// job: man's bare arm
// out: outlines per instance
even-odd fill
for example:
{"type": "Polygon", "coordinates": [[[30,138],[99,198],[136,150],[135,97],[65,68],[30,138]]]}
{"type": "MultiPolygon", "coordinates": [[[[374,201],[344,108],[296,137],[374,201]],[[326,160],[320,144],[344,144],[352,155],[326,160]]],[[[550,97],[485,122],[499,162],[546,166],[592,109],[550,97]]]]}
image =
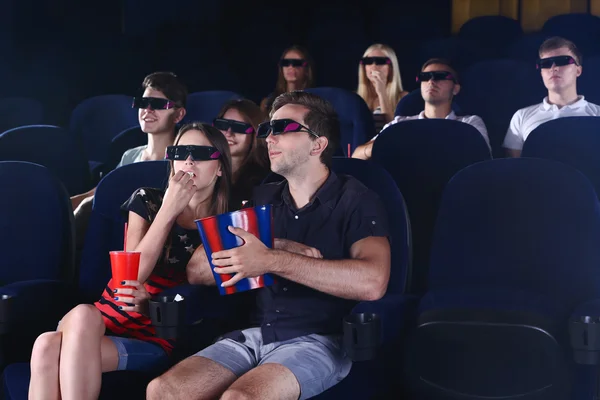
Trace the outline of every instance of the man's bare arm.
{"type": "Polygon", "coordinates": [[[374,141],[370,141],[366,143],[357,147],[353,153],[352,158],[362,159],[364,160],[368,160],[371,158],[372,154],[372,150],[374,141]]]}
{"type": "Polygon", "coordinates": [[[206,253],[203,245],[200,245],[195,251],[186,267],[187,278],[189,283],[199,285],[215,286],[216,284],[211,267],[206,256],[206,253]]]}
{"type": "Polygon", "coordinates": [[[351,246],[350,252],[351,258],[343,260],[328,260],[309,257],[278,250],[272,250],[272,272],[284,278],[338,297],[362,301],[378,300],[386,293],[390,272],[390,263],[391,259],[389,242],[386,237],[368,237],[358,241],[351,246]]]}

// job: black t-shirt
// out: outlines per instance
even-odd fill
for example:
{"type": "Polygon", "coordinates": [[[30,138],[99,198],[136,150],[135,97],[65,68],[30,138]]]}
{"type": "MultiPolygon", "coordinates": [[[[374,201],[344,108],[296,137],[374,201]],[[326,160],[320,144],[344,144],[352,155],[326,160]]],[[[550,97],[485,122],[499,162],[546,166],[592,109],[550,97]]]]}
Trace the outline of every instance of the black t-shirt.
{"type": "MultiPolygon", "coordinates": [[[[310,203],[301,209],[296,209],[286,181],[263,185],[256,188],[252,203],[256,205],[273,204],[274,237],[292,240],[318,249],[326,260],[350,259],[350,247],[361,239],[372,236],[383,237],[389,236],[386,211],[378,196],[353,177],[345,175],[337,175],[332,171],[324,184],[317,192],[310,203]]],[[[265,344],[311,334],[341,334],[342,320],[358,302],[336,297],[277,276],[277,283],[257,291],[258,308],[253,319],[256,326],[260,326],[265,344]]],[[[234,333],[227,336],[233,338],[239,337],[234,333]]]]}

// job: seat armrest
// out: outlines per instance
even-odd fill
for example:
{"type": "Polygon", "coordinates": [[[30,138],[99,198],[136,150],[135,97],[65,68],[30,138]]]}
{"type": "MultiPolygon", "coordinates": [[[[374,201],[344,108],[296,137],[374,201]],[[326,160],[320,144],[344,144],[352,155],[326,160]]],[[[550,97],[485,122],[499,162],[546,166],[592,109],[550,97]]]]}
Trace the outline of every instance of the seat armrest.
{"type": "Polygon", "coordinates": [[[410,295],[391,294],[387,294],[379,300],[374,301],[362,302],[355,306],[351,313],[373,313],[380,316],[382,327],[382,345],[385,346],[386,344],[398,339],[404,328],[411,325],[411,321],[415,320],[419,297],[410,295]]]}
{"type": "Polygon", "coordinates": [[[235,305],[239,299],[239,294],[224,296],[220,295],[217,288],[213,286],[209,286],[186,284],[163,290],[160,295],[169,295],[173,296],[178,294],[185,298],[186,302],[186,316],[185,320],[186,324],[193,324],[203,319],[226,319],[235,314],[235,305]]]}
{"type": "Polygon", "coordinates": [[[569,320],[569,334],[575,362],[582,365],[600,365],[600,300],[593,300],[582,304],[577,307],[572,314],[569,320]]]}

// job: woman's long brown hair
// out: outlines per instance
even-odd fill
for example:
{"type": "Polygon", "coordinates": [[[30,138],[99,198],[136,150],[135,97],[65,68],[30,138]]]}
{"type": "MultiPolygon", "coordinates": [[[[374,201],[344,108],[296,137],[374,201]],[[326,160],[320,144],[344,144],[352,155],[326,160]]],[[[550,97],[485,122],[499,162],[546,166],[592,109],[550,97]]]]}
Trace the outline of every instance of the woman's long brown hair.
{"type": "Polygon", "coordinates": [[[243,170],[252,164],[266,170],[270,168],[267,149],[265,141],[257,138],[256,133],[259,124],[265,120],[265,116],[260,107],[250,100],[244,99],[239,100],[233,100],[226,103],[219,112],[217,118],[222,118],[228,110],[235,109],[244,117],[245,121],[242,121],[252,125],[255,131],[250,148],[246,156],[237,171],[233,172],[232,179],[232,183],[235,183],[243,170]]]}
{"type": "MultiPolygon", "coordinates": [[[[200,216],[196,209],[194,215],[195,219],[225,213],[229,211],[229,200],[231,188],[232,168],[232,162],[228,144],[223,134],[215,128],[207,124],[196,122],[183,125],[175,138],[173,145],[177,146],[182,136],[187,132],[191,130],[196,130],[202,132],[206,137],[212,146],[216,148],[221,153],[221,157],[218,160],[220,163],[222,174],[216,181],[214,187],[208,216],[200,216]]],[[[168,261],[172,244],[170,234],[165,242],[164,261],[165,265],[168,261]]],[[[175,174],[174,162],[170,160],[170,178],[175,174]]]]}
{"type": "MultiPolygon", "coordinates": [[[[187,132],[191,130],[196,130],[202,132],[211,144],[214,147],[222,154],[219,159],[222,175],[218,177],[215,183],[209,214],[214,215],[225,213],[229,211],[229,198],[231,189],[232,175],[232,164],[229,146],[225,137],[219,130],[207,124],[196,122],[183,125],[180,129],[174,141],[174,145],[177,146],[182,136],[187,132]]],[[[171,177],[175,174],[173,162],[171,160],[171,177]]],[[[202,216],[197,215],[194,217],[198,218],[202,216]]]]}
{"type": "MultiPolygon", "coordinates": [[[[307,63],[306,70],[306,79],[305,84],[303,88],[298,88],[297,90],[303,89],[310,88],[314,86],[314,63],[311,56],[306,49],[297,45],[295,45],[289,48],[288,48],[282,53],[281,58],[282,60],[290,51],[295,51],[301,54],[303,58],[307,63]]],[[[275,90],[273,94],[273,98],[275,98],[281,94],[287,92],[287,83],[284,77],[283,68],[279,66],[277,83],[275,90]]]]}

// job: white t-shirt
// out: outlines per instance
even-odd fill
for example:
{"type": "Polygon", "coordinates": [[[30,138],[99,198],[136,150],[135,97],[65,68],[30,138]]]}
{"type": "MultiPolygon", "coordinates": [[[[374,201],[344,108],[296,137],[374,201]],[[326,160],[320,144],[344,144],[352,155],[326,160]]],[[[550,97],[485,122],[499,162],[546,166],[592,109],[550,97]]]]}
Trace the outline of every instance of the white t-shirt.
{"type": "MultiPolygon", "coordinates": [[[[454,111],[451,111],[444,119],[454,120],[472,125],[479,131],[485,140],[488,147],[491,151],[491,148],[488,136],[487,130],[483,121],[480,117],[475,115],[471,116],[457,116],[454,111]]],[[[394,124],[401,122],[410,120],[423,119],[427,119],[425,116],[424,111],[423,111],[417,115],[411,116],[397,116],[390,122],[383,127],[382,131],[394,124]]],[[[379,135],[376,135],[371,141],[375,140],[379,135]]]]}
{"type": "Polygon", "coordinates": [[[557,105],[548,103],[548,97],[544,98],[542,103],[531,106],[518,110],[512,117],[509,128],[503,143],[504,148],[516,150],[522,150],[525,141],[530,133],[537,127],[543,123],[557,118],[577,116],[600,116],[600,106],[586,101],[583,96],[579,96],[577,101],[569,105],[559,108],[557,105]]]}

